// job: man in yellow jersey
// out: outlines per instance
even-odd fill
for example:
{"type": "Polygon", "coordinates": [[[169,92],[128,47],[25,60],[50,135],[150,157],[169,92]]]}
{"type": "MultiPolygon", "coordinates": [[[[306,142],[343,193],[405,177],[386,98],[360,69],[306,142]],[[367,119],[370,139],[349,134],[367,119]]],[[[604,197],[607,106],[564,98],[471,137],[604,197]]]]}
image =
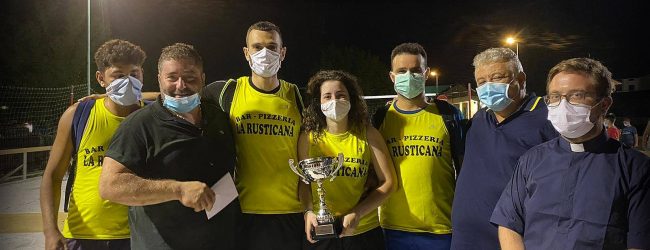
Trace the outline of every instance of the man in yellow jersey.
{"type": "Polygon", "coordinates": [[[205,99],[219,100],[222,108],[229,114],[237,149],[237,167],[235,180],[240,196],[241,206],[244,213],[240,243],[243,243],[242,249],[300,249],[304,237],[302,207],[298,197],[298,176],[291,171],[288,164],[288,159],[297,159],[297,141],[300,133],[302,101],[296,85],[279,79],[277,75],[286,52],[279,27],[269,22],[263,21],[254,24],[248,29],[243,53],[251,69],[251,76],[243,76],[224,85],[215,83],[206,86],[202,94],[205,99]]]}
{"type": "Polygon", "coordinates": [[[127,217],[127,207],[103,199],[99,196],[98,187],[99,178],[104,160],[104,154],[115,131],[127,115],[140,108],[140,100],[143,76],[142,65],[146,57],[145,52],[138,46],[123,40],[110,40],[100,46],[94,57],[97,66],[96,79],[102,87],[106,88],[107,98],[97,99],[85,119],[86,126],[82,128],[83,133],[76,146],[73,137],[72,125],[79,103],[71,106],[65,111],[60,119],[56,136],[42,180],[40,199],[45,239],[45,249],[118,249],[130,249],[129,240],[129,227],[127,217]],[[69,212],[64,224],[63,233],[59,231],[57,224],[62,179],[68,169],[73,154],[77,156],[74,177],[74,184],[70,197],[69,212]]]}
{"type": "Polygon", "coordinates": [[[460,127],[460,112],[445,101],[425,102],[424,85],[429,71],[426,53],[423,47],[416,43],[403,43],[394,48],[391,54],[391,67],[390,76],[398,96],[389,106],[379,110],[373,118],[373,122],[385,139],[397,173],[398,190],[380,207],[380,223],[384,230],[387,249],[449,249],[451,240],[451,211],[455,182],[455,170],[460,164],[452,159],[460,159],[452,154],[462,152],[458,140],[461,134],[460,127]]]}
{"type": "Polygon", "coordinates": [[[227,116],[213,103],[200,100],[198,93],[204,86],[203,60],[193,46],[180,43],[163,48],[158,64],[158,78],[161,94],[156,101],[128,117],[117,130],[109,147],[99,185],[99,191],[102,197],[129,206],[129,221],[132,230],[131,244],[134,249],[150,249],[154,250],[177,249],[237,249],[235,238],[238,228],[241,211],[238,199],[225,199],[223,189],[210,189],[219,181],[218,187],[230,187],[234,193],[235,187],[232,178],[235,165],[235,150],[231,131],[227,116]],[[225,207],[209,219],[203,210],[210,211],[217,200],[225,207]]]}

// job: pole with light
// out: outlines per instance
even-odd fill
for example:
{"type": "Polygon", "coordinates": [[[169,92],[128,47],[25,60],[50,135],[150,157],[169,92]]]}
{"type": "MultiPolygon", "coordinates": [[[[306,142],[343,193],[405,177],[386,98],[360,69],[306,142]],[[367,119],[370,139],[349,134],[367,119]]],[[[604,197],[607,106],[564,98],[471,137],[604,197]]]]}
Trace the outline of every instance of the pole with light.
{"type": "Polygon", "coordinates": [[[87,0],[87,32],[88,30],[87,37],[87,95],[91,95],[91,4],[90,0],[87,0]]]}
{"type": "Polygon", "coordinates": [[[436,89],[435,87],[436,96],[437,96],[439,91],[438,90],[438,75],[437,71],[434,70],[430,72],[430,75],[434,77],[435,77],[435,83],[436,89]]]}
{"type": "Polygon", "coordinates": [[[506,41],[507,44],[512,45],[514,43],[516,46],[516,53],[518,57],[518,40],[514,37],[511,36],[507,38],[506,41]]]}

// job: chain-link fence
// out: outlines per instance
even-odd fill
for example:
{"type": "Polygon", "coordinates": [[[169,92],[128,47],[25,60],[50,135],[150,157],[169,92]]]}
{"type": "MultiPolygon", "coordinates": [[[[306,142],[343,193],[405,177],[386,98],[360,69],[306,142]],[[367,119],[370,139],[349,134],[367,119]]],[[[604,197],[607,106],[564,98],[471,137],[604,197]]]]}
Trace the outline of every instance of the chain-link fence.
{"type": "MultiPolygon", "coordinates": [[[[87,85],[81,84],[55,88],[40,88],[13,86],[0,86],[0,94],[3,98],[0,102],[0,150],[17,149],[52,145],[55,136],[59,118],[66,109],[79,98],[85,96],[87,92],[87,85]]],[[[25,160],[23,153],[15,153],[0,155],[0,177],[7,175],[26,163],[28,173],[38,172],[43,170],[49,156],[49,151],[29,152],[25,160]]]]}

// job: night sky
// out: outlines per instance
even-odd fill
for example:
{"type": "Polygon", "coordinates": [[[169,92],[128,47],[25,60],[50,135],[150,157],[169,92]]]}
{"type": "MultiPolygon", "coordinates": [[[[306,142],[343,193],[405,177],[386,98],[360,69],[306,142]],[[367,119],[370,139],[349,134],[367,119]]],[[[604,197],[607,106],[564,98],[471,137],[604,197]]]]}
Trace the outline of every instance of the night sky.
{"type": "MultiPolygon", "coordinates": [[[[381,84],[388,84],[389,58],[392,48],[402,42],[418,42],[424,46],[429,55],[428,64],[440,72],[440,85],[473,82],[472,58],[477,53],[490,47],[506,46],[503,41],[508,34],[517,34],[520,40],[519,51],[524,69],[528,76],[528,90],[543,94],[547,71],[560,60],[575,57],[589,57],[600,60],[611,70],[617,79],[650,75],[650,70],[644,62],[650,55],[648,43],[639,37],[648,33],[648,8],[640,1],[414,1],[348,3],[297,1],[293,2],[269,1],[147,0],[142,1],[120,0],[93,0],[94,28],[113,38],[122,38],[140,45],[149,54],[145,66],[145,90],[157,90],[155,66],[162,47],[179,41],[195,45],[204,57],[208,81],[231,78],[251,73],[240,49],[245,45],[245,32],[252,23],[266,19],[280,26],[287,51],[287,56],[280,71],[281,78],[302,85],[320,68],[321,53],[328,47],[361,49],[378,58],[385,66],[386,82],[381,84]]],[[[58,1],[81,10],[67,15],[78,15],[80,22],[85,22],[85,1],[79,0],[58,1]]],[[[93,51],[106,40],[96,38],[92,41],[93,51]]],[[[81,53],[85,54],[85,39],[77,42],[81,53]]],[[[84,66],[82,73],[85,77],[85,56],[83,61],[70,62],[84,66]]]]}

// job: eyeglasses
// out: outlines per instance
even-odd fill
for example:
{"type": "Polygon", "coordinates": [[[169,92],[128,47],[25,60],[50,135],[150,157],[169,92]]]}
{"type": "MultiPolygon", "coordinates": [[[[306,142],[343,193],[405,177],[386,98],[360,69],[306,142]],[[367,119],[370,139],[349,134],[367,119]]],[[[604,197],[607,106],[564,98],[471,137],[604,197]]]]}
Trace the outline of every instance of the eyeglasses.
{"type": "Polygon", "coordinates": [[[580,91],[574,92],[567,94],[563,95],[559,94],[551,94],[544,96],[544,100],[548,107],[555,107],[559,105],[563,97],[567,100],[569,104],[577,105],[581,104],[585,104],[586,99],[595,97],[595,94],[580,91]]]}

